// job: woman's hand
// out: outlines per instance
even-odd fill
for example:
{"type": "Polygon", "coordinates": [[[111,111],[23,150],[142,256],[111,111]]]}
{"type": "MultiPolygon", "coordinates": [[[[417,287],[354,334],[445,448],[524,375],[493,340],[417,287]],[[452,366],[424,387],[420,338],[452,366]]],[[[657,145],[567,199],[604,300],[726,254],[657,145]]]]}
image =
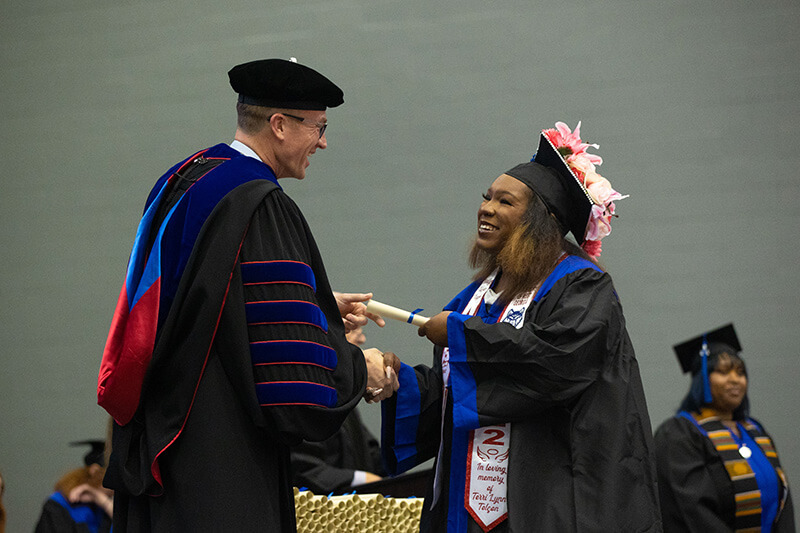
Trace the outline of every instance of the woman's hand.
{"type": "Polygon", "coordinates": [[[434,316],[425,324],[419,328],[418,332],[419,336],[425,336],[432,342],[437,345],[445,347],[448,347],[447,326],[447,319],[451,311],[443,311],[434,316]]]}

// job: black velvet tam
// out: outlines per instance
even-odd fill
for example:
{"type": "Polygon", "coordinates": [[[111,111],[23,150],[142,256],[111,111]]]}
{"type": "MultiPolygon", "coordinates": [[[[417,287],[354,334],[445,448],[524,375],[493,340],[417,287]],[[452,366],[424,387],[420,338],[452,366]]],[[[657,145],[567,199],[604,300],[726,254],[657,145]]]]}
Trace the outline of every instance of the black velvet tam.
{"type": "Polygon", "coordinates": [[[281,59],[264,59],[237,65],[228,72],[231,87],[239,94],[239,102],[251,105],[291,109],[314,110],[324,110],[328,107],[336,107],[343,103],[343,91],[327,78],[315,70],[295,62],[281,59]]]}

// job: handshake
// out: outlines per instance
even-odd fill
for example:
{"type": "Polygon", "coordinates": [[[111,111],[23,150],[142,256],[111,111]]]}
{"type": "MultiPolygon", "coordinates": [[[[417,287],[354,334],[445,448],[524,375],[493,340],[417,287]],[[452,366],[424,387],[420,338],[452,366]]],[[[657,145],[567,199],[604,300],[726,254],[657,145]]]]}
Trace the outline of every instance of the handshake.
{"type": "MultiPolygon", "coordinates": [[[[333,291],[343,320],[348,341],[356,345],[362,345],[366,340],[362,328],[370,319],[382,328],[385,324],[384,318],[369,309],[371,304],[373,311],[382,312],[391,318],[402,319],[419,327],[418,335],[427,337],[432,342],[441,346],[448,346],[447,329],[447,319],[450,312],[442,312],[431,318],[420,317],[406,311],[375,302],[369,302],[373,293],[341,293],[333,291]]],[[[382,352],[376,348],[362,350],[368,371],[368,381],[366,390],[363,396],[368,403],[377,403],[392,396],[399,388],[398,374],[401,366],[399,358],[392,352],[382,352]]]]}
{"type": "Polygon", "coordinates": [[[399,388],[398,372],[399,374],[401,364],[399,358],[392,352],[382,352],[376,348],[363,350],[368,373],[368,380],[364,398],[369,403],[377,403],[392,396],[399,388]]]}
{"type": "MultiPolygon", "coordinates": [[[[399,388],[398,374],[400,370],[400,361],[395,354],[388,352],[384,353],[376,348],[362,350],[364,355],[368,373],[368,380],[367,387],[363,396],[368,403],[376,403],[392,396],[399,388]]],[[[362,328],[370,319],[382,328],[385,324],[383,318],[376,314],[368,311],[365,302],[372,298],[372,293],[342,293],[333,291],[345,328],[347,340],[353,344],[361,346],[366,340],[362,328]]]]}

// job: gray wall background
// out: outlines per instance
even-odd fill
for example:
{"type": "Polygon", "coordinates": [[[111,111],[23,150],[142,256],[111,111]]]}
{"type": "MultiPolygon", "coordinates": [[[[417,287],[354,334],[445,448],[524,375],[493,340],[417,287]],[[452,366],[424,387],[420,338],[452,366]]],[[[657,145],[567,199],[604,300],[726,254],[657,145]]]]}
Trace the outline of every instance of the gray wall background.
{"type": "MultiPolygon", "coordinates": [[[[329,148],[314,155],[306,180],[282,183],[308,216],[335,288],[372,291],[384,302],[434,313],[467,283],[470,273],[464,262],[480,197],[494,177],[532,154],[539,130],[561,120],[573,126],[582,119],[584,139],[601,144],[602,172],[629,199],[619,202],[613,235],[604,242],[603,261],[615,279],[641,366],[654,427],[672,414],[688,385],[671,352],[671,344],[732,320],[740,333],[749,367],[753,412],[774,435],[790,479],[800,484],[800,425],[796,424],[798,364],[798,178],[800,4],[792,1],[633,1],[563,2],[423,0],[203,1],[0,0],[0,158],[3,164],[0,198],[0,359],[0,470],[5,480],[10,532],[32,530],[42,503],[61,473],[80,464],[81,451],[67,447],[68,441],[104,436],[106,418],[95,402],[96,372],[141,208],[154,179],[178,159],[207,145],[231,140],[235,125],[234,100],[225,72],[234,64],[257,58],[293,56],[331,77],[344,88],[346,104],[329,112],[329,148]]],[[[430,348],[409,325],[395,323],[366,330],[371,344],[396,352],[409,363],[429,362],[430,348]]],[[[363,404],[362,413],[377,433],[379,408],[363,404]]]]}

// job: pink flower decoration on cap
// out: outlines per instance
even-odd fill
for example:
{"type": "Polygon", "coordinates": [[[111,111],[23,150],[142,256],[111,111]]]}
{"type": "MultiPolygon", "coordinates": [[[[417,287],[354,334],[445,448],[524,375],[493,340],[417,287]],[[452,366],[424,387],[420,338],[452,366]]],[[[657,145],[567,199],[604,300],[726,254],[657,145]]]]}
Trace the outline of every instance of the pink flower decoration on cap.
{"type": "Polygon", "coordinates": [[[580,129],[581,123],[580,120],[573,133],[564,122],[556,122],[555,128],[542,131],[564,158],[569,162],[570,157],[581,154],[591,162],[596,165],[602,164],[602,158],[594,154],[590,154],[586,152],[587,148],[592,147],[597,149],[600,145],[585,143],[580,139],[580,129]]]}
{"type": "Polygon", "coordinates": [[[554,129],[547,129],[542,132],[562,156],[570,169],[585,189],[592,200],[593,204],[582,247],[590,256],[596,259],[601,255],[601,240],[611,233],[611,219],[615,211],[614,201],[629,197],[614,190],[608,180],[596,172],[596,166],[602,165],[602,158],[595,154],[588,153],[586,149],[591,148],[599,149],[599,145],[583,142],[580,137],[580,121],[573,132],[564,122],[557,122],[554,129]]]}
{"type": "Polygon", "coordinates": [[[598,240],[585,240],[582,247],[587,254],[594,258],[596,258],[600,256],[602,250],[601,247],[601,242],[598,240]]]}

